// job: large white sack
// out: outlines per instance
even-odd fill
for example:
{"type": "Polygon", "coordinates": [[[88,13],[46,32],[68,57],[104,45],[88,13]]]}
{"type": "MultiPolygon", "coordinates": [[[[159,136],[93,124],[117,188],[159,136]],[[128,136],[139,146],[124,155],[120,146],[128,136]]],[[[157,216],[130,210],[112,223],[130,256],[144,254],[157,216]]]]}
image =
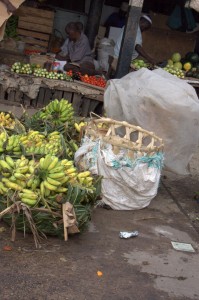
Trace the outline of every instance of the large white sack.
{"type": "Polygon", "coordinates": [[[193,87],[182,80],[160,69],[153,71],[143,68],[141,70],[130,73],[121,79],[110,80],[104,96],[104,106],[108,117],[121,121],[126,121],[132,124],[141,126],[149,131],[153,131],[158,136],[163,139],[165,146],[164,150],[165,154],[165,166],[168,170],[184,175],[188,174],[188,165],[195,150],[198,144],[199,134],[199,101],[196,93],[193,87]]]}
{"type": "Polygon", "coordinates": [[[97,162],[98,168],[98,175],[103,176],[102,181],[102,202],[108,205],[115,210],[136,210],[144,208],[148,206],[153,198],[157,195],[159,185],[160,177],[160,169],[152,167],[149,167],[147,163],[137,164],[133,169],[128,167],[124,167],[120,169],[115,169],[107,164],[105,154],[101,151],[99,151],[97,162]]]}

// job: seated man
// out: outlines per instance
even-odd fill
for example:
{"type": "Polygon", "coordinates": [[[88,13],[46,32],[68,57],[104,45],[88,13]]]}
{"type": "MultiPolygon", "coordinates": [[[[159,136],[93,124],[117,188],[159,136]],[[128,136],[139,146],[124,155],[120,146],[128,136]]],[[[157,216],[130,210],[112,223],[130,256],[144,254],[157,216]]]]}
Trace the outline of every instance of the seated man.
{"type": "MultiPolygon", "coordinates": [[[[140,19],[140,21],[137,32],[135,43],[135,47],[134,51],[132,55],[132,60],[136,59],[138,56],[139,55],[146,59],[149,63],[154,64],[155,64],[155,60],[147,54],[144,50],[142,46],[142,32],[143,32],[150,29],[152,24],[152,22],[149,16],[145,15],[142,15],[140,19]]],[[[119,55],[122,41],[124,29],[124,27],[117,41],[114,50],[114,62],[113,60],[111,67],[112,65],[113,70],[116,70],[117,62],[119,55]]]]}
{"type": "Polygon", "coordinates": [[[95,69],[94,62],[92,56],[91,50],[88,39],[84,33],[82,31],[79,25],[79,22],[75,23],[76,22],[70,22],[66,27],[66,32],[68,36],[68,42],[64,49],[65,51],[65,55],[64,57],[62,52],[56,56],[56,58],[63,61],[67,61],[66,65],[64,66],[64,70],[66,71],[71,70],[75,71],[79,71],[83,74],[93,75],[95,73],[95,69]]]}
{"type": "MultiPolygon", "coordinates": [[[[67,37],[64,43],[61,48],[61,52],[59,52],[59,55],[58,53],[57,58],[60,58],[60,60],[65,59],[65,58],[68,54],[68,48],[69,38],[67,37]]],[[[83,28],[84,28],[82,23],[80,22],[76,22],[76,25],[80,28],[78,29],[82,32],[81,33],[83,32],[83,28]]],[[[70,23],[68,23],[65,29],[66,33],[67,32],[67,28],[69,28],[71,23],[73,23],[74,22],[70,22],[70,23]]]]}

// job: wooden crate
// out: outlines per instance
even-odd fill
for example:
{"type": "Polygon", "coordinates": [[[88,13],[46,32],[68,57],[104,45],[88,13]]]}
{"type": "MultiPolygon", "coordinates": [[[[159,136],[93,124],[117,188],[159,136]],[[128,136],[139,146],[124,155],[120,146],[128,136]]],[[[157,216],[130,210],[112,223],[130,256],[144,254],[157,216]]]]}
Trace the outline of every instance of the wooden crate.
{"type": "Polygon", "coordinates": [[[53,29],[54,17],[54,13],[53,11],[43,10],[35,8],[23,6],[22,5],[19,9],[19,20],[18,24],[17,33],[21,36],[21,40],[25,42],[26,44],[26,48],[31,49],[29,48],[38,50],[39,49],[46,52],[48,48],[50,37],[52,33],[53,29]]]}

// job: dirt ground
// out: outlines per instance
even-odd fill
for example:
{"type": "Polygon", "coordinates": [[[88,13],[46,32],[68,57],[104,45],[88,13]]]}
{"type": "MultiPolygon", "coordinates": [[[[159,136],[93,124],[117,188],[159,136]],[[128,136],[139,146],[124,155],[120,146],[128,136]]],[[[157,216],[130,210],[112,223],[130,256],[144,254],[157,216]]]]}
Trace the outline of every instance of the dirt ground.
{"type": "Polygon", "coordinates": [[[13,245],[9,238],[9,230],[2,222],[0,226],[7,231],[0,233],[0,245],[1,273],[0,289],[1,299],[8,300],[28,299],[35,300],[51,299],[90,300],[96,299],[111,300],[129,300],[133,299],[152,300],[167,299],[178,300],[199,299],[198,274],[199,261],[198,246],[198,235],[191,225],[189,219],[181,212],[176,204],[171,198],[162,184],[158,195],[147,209],[136,211],[115,211],[99,208],[94,211],[92,221],[87,231],[82,234],[71,237],[69,241],[65,242],[56,238],[51,238],[44,240],[41,249],[35,250],[31,234],[24,239],[22,233],[17,233],[17,240],[13,245]],[[171,247],[171,241],[191,243],[197,253],[178,252],[171,247]],[[139,230],[139,237],[127,240],[120,239],[118,233],[122,230],[139,230]],[[6,251],[2,249],[6,245],[11,245],[12,251],[6,251]],[[103,277],[97,277],[97,271],[102,271],[103,277]]]}
{"type": "Polygon", "coordinates": [[[70,237],[68,243],[56,238],[49,238],[43,241],[41,249],[35,250],[32,236],[28,235],[24,238],[23,233],[17,233],[16,242],[10,243],[10,228],[0,221],[0,259],[1,263],[0,274],[0,300],[112,300],[180,300],[199,299],[198,271],[199,267],[199,229],[198,220],[199,204],[194,198],[195,192],[199,191],[198,187],[199,161],[199,150],[192,160],[191,170],[192,176],[187,177],[177,176],[170,173],[163,173],[158,195],[151,203],[149,207],[138,211],[116,211],[99,208],[95,209],[88,229],[82,234],[70,237]],[[194,247],[196,253],[191,253],[174,250],[170,241],[189,243],[194,247]],[[125,231],[139,230],[139,236],[128,240],[118,238],[120,230],[125,231]],[[11,251],[5,251],[5,246],[11,246],[11,251]],[[103,272],[101,277],[97,276],[97,271],[103,272]]]}

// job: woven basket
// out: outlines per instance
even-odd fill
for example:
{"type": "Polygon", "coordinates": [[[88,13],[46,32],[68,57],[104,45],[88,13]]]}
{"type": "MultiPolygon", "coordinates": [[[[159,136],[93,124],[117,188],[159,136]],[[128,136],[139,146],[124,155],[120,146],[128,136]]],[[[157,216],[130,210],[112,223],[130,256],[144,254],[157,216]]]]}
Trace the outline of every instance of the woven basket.
{"type": "Polygon", "coordinates": [[[122,122],[107,118],[103,118],[99,119],[92,119],[88,124],[85,130],[85,134],[91,138],[91,140],[101,139],[103,142],[111,144],[113,147],[113,153],[118,154],[122,148],[127,150],[127,155],[131,158],[133,158],[146,155],[151,156],[158,152],[162,152],[164,147],[162,139],[158,137],[152,132],[145,130],[138,126],[132,125],[126,122],[122,122]]]}

